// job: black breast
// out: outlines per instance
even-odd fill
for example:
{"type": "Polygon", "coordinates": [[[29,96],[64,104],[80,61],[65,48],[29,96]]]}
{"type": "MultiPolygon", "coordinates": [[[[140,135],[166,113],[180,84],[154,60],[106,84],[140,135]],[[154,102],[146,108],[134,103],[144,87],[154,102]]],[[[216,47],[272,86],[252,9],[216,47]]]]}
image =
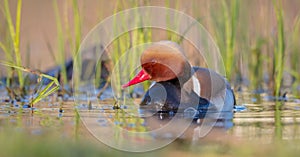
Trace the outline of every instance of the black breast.
{"type": "Polygon", "coordinates": [[[203,98],[199,97],[196,93],[192,92],[184,91],[186,90],[182,89],[178,80],[179,79],[175,79],[167,81],[159,82],[158,82],[151,86],[144,96],[140,104],[141,106],[149,108],[156,109],[156,111],[177,111],[179,107],[180,103],[181,103],[180,109],[181,108],[193,107],[198,110],[200,106],[203,110],[203,107],[208,105],[209,101],[203,98]],[[182,99],[181,101],[181,97],[183,97],[182,99]]]}

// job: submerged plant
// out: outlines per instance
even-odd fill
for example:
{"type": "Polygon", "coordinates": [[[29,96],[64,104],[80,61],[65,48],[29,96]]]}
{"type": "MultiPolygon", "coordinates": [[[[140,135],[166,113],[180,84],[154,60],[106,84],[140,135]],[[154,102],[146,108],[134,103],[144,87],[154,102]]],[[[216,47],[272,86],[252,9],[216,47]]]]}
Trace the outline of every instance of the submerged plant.
{"type": "Polygon", "coordinates": [[[276,108],[277,108],[275,111],[274,122],[275,120],[275,136],[276,140],[282,140],[283,133],[282,120],[281,121],[282,114],[281,110],[278,108],[277,107],[279,107],[283,105],[283,103],[278,101],[276,101],[275,104],[276,108]]]}

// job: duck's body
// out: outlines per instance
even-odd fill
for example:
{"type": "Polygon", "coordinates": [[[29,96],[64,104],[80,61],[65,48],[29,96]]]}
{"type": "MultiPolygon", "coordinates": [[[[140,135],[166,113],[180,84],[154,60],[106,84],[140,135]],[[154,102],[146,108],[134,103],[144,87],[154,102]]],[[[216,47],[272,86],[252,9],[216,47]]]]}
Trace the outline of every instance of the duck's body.
{"type": "Polygon", "coordinates": [[[233,91],[231,89],[229,83],[222,77],[218,79],[223,79],[224,83],[223,87],[218,86],[210,85],[211,83],[210,78],[203,78],[205,73],[209,73],[209,69],[198,67],[193,67],[194,71],[194,74],[191,79],[181,86],[178,79],[175,79],[166,81],[156,82],[151,85],[149,89],[144,96],[142,100],[140,105],[159,104],[164,104],[162,108],[164,110],[172,110],[177,109],[180,103],[184,106],[185,104],[189,104],[195,99],[199,100],[198,104],[202,105],[206,105],[209,103],[215,104],[219,103],[223,103],[226,107],[226,111],[231,111],[235,102],[233,91]],[[200,90],[195,92],[194,87],[195,79],[199,80],[200,90]],[[201,74],[202,77],[198,78],[201,74]],[[162,91],[162,87],[165,89],[162,91]],[[219,87],[219,89],[215,88],[219,87]],[[165,96],[164,91],[166,94],[165,96]]]}
{"type": "Polygon", "coordinates": [[[151,80],[156,81],[149,89],[146,93],[140,105],[153,105],[157,106],[159,110],[176,110],[179,108],[186,108],[190,106],[196,105],[198,109],[202,108],[211,109],[215,111],[232,111],[235,101],[234,93],[231,89],[229,84],[224,77],[209,69],[200,67],[193,67],[188,63],[183,54],[183,51],[176,43],[168,41],[164,41],[155,43],[144,51],[141,58],[142,71],[132,80],[122,87],[126,87],[147,80],[151,80]]]}

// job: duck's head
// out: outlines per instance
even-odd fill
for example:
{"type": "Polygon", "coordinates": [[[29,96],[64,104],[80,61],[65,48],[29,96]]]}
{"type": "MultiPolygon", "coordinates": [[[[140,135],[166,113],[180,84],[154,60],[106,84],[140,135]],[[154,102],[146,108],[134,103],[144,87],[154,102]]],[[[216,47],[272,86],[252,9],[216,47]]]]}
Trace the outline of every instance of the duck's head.
{"type": "Polygon", "coordinates": [[[148,80],[150,80],[158,82],[171,80],[176,78],[181,79],[184,81],[187,81],[191,74],[191,67],[183,54],[183,50],[181,48],[177,43],[169,41],[162,41],[154,43],[143,52],[140,60],[142,69],[132,80],[122,86],[124,88],[148,80]]]}

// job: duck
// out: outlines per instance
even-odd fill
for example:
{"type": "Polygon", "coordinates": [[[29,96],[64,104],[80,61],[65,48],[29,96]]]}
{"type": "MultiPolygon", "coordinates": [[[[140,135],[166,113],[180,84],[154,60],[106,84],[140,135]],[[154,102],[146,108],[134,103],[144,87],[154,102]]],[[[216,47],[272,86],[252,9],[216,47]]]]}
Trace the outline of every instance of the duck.
{"type": "Polygon", "coordinates": [[[201,111],[205,114],[208,111],[220,112],[227,111],[232,112],[236,102],[234,93],[225,77],[210,69],[191,65],[185,56],[184,50],[176,43],[172,41],[164,40],[165,41],[154,42],[142,52],[140,59],[140,64],[142,69],[138,72],[136,76],[127,83],[122,85],[123,89],[128,87],[148,80],[153,82],[145,94],[140,103],[140,106],[154,106],[159,112],[168,111],[176,111],[179,109],[185,109],[193,107],[194,110],[201,111]]]}

